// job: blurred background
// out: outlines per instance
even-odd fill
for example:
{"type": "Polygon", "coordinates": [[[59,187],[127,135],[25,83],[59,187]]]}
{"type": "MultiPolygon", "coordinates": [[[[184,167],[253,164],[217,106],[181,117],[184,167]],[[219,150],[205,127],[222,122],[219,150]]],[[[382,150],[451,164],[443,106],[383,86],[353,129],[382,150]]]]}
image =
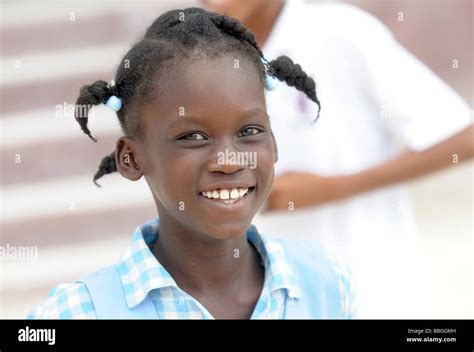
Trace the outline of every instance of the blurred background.
{"type": "MultiPolygon", "coordinates": [[[[0,56],[1,65],[0,112],[1,195],[0,200],[1,229],[0,246],[4,248],[32,247],[36,249],[26,258],[0,258],[0,318],[24,318],[32,305],[42,302],[50,288],[59,283],[73,281],[84,274],[115,261],[126,246],[136,226],[156,216],[154,203],[144,181],[131,183],[114,174],[101,180],[103,187],[99,189],[91,182],[101,158],[111,152],[121,131],[114,113],[103,107],[96,108],[89,128],[100,141],[95,144],[82,133],[73,116],[73,106],[80,87],[97,79],[110,80],[121,57],[151,21],[164,11],[196,4],[192,1],[2,1],[0,16],[1,21],[0,56]]],[[[473,217],[473,163],[469,162],[410,183],[416,212],[417,228],[422,250],[420,258],[426,283],[423,293],[431,303],[431,310],[420,318],[474,318],[473,217]]],[[[347,1],[377,16],[394,34],[398,41],[426,64],[473,106],[473,2],[469,0],[412,0],[408,1],[347,1]],[[397,13],[404,12],[405,21],[397,22],[397,13]],[[451,64],[455,58],[461,63],[455,71],[451,64]]]]}

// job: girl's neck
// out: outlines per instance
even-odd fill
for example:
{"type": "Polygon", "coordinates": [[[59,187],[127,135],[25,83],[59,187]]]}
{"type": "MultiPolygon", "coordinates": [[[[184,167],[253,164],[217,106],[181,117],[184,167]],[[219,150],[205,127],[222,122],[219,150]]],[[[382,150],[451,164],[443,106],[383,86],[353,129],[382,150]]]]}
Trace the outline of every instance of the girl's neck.
{"type": "Polygon", "coordinates": [[[159,236],[152,249],[153,254],[172,276],[180,288],[188,292],[231,291],[247,285],[245,281],[254,282],[260,278],[262,269],[260,265],[260,256],[248,241],[245,234],[234,239],[228,240],[217,240],[185,228],[175,221],[160,217],[159,236]]]}

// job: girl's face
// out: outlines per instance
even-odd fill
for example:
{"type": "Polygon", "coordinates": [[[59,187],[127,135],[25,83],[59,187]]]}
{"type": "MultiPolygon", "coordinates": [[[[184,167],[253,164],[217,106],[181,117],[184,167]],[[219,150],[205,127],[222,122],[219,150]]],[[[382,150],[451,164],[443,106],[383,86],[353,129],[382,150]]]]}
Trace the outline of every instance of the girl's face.
{"type": "Polygon", "coordinates": [[[263,86],[256,70],[250,62],[229,56],[214,59],[187,61],[175,75],[165,75],[157,81],[159,93],[142,110],[143,138],[136,142],[135,158],[153,194],[160,217],[187,229],[217,239],[228,239],[235,238],[245,233],[252,219],[270,192],[274,174],[273,164],[277,161],[277,151],[266,110],[263,86]],[[219,199],[212,198],[218,194],[219,199]]]}

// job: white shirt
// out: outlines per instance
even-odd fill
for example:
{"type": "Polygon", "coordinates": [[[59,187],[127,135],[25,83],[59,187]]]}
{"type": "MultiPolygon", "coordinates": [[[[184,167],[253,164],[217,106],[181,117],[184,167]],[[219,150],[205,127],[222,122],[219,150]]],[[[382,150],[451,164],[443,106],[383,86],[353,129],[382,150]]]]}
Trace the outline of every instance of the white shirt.
{"type": "MultiPolygon", "coordinates": [[[[447,85],[411,54],[396,42],[391,33],[374,17],[353,6],[344,4],[307,4],[297,1],[289,1],[285,5],[263,50],[265,57],[270,60],[286,54],[316,81],[317,93],[322,105],[321,116],[316,124],[308,125],[317,116],[317,106],[294,88],[280,82],[278,89],[266,94],[269,115],[279,150],[279,160],[275,166],[276,175],[291,171],[304,171],[324,175],[351,174],[380,164],[398,155],[406,147],[415,150],[425,149],[460,131],[472,122],[470,107],[447,85]]],[[[263,232],[279,237],[291,235],[323,242],[333,254],[344,257],[352,269],[359,288],[360,317],[399,317],[409,309],[417,317],[424,313],[408,306],[406,300],[415,301],[413,291],[407,292],[404,288],[415,283],[409,282],[408,275],[415,281],[412,268],[416,253],[416,242],[413,215],[409,197],[403,185],[395,185],[342,201],[322,206],[260,214],[253,220],[263,232]],[[405,310],[394,304],[387,305],[387,299],[398,300],[405,310]]]]}

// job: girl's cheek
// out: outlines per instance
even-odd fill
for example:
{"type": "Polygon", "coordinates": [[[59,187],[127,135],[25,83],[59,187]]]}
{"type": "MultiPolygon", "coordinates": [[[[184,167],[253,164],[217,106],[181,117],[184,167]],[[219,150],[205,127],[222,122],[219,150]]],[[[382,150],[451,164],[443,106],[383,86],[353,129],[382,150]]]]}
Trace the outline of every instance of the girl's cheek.
{"type": "Polygon", "coordinates": [[[257,157],[258,163],[263,165],[266,167],[273,167],[275,154],[272,151],[272,147],[271,145],[267,147],[258,151],[257,153],[257,157]]]}

